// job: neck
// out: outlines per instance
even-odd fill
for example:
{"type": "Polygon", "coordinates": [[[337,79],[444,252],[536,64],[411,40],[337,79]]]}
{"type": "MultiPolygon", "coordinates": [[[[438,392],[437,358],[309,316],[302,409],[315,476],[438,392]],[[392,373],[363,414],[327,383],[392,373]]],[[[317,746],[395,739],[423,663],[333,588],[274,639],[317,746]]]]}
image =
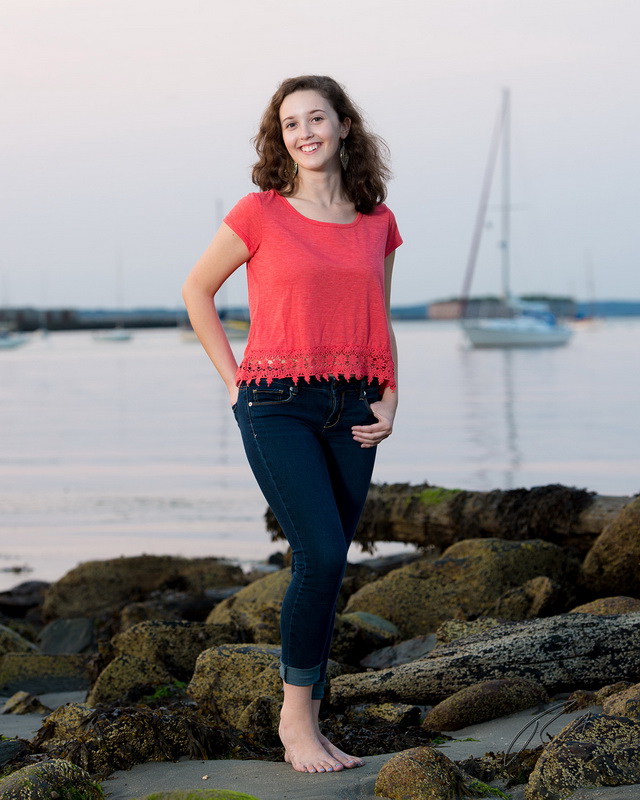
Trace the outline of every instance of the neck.
{"type": "Polygon", "coordinates": [[[343,186],[341,169],[338,169],[329,173],[325,172],[318,173],[301,170],[298,174],[297,185],[292,197],[319,205],[328,207],[337,203],[348,202],[343,186]]]}

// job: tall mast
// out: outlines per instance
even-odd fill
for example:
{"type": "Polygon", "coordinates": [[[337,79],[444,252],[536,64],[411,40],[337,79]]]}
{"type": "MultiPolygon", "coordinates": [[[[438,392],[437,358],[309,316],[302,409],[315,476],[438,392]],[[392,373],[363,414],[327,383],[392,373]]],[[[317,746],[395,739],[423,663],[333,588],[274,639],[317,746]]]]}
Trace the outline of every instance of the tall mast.
{"type": "Polygon", "coordinates": [[[501,217],[501,235],[502,289],[504,298],[507,303],[511,300],[510,285],[510,252],[509,248],[510,236],[510,91],[505,88],[502,93],[502,117],[503,121],[502,136],[502,164],[501,168],[502,188],[501,217]]]}

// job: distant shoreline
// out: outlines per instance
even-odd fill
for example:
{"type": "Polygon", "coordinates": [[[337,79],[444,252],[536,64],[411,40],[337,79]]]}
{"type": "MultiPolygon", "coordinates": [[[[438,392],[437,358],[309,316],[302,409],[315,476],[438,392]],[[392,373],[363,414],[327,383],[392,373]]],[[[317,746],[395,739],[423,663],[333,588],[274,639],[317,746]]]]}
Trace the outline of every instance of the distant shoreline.
{"type": "MultiPolygon", "coordinates": [[[[172,328],[189,327],[189,322],[186,310],[182,308],[144,308],[122,309],[57,308],[45,309],[30,307],[0,307],[0,326],[15,331],[30,332],[42,329],[53,331],[86,330],[99,330],[123,327],[132,329],[153,328],[172,328]]],[[[640,317],[640,300],[599,300],[595,301],[572,301],[571,306],[575,311],[568,317],[573,319],[621,317],[640,317]]],[[[430,321],[436,319],[436,313],[430,313],[430,308],[442,307],[458,300],[391,307],[392,317],[397,320],[421,320],[430,321]]],[[[241,306],[219,309],[222,319],[249,321],[249,309],[241,306]]],[[[499,300],[496,298],[479,298],[476,300],[499,300]]],[[[552,306],[555,298],[548,298],[552,306]]]]}

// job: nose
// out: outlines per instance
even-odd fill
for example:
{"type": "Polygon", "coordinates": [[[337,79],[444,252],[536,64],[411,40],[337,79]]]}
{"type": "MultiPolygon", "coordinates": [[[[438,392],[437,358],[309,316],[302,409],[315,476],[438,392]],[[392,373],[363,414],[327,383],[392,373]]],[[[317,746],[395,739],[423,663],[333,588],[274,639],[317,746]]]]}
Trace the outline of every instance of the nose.
{"type": "Polygon", "coordinates": [[[301,133],[300,131],[301,138],[306,139],[313,137],[313,133],[308,125],[309,124],[304,124],[301,128],[301,133]]]}

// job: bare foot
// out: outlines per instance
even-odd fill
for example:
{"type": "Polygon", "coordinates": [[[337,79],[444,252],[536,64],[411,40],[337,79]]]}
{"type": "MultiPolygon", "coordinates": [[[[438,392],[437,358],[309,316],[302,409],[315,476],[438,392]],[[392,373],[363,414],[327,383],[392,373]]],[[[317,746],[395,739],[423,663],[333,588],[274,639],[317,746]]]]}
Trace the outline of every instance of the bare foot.
{"type": "Polygon", "coordinates": [[[343,764],[340,759],[329,754],[319,739],[313,725],[286,722],[282,717],[279,729],[279,735],[285,749],[285,761],[291,764],[296,771],[309,773],[336,772],[344,768],[343,764]]]}
{"type": "Polygon", "coordinates": [[[322,734],[318,730],[318,738],[321,744],[329,755],[331,759],[334,759],[344,767],[348,769],[364,766],[364,762],[362,759],[346,754],[332,743],[322,734]]]}

